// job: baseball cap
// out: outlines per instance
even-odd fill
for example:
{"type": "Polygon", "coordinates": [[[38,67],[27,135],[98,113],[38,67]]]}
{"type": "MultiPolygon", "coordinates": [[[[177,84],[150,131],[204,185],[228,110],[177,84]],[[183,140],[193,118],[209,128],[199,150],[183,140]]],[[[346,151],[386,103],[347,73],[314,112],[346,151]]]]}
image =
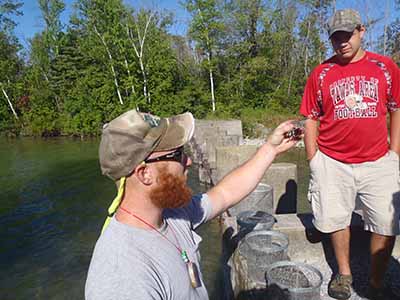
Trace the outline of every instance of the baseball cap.
{"type": "Polygon", "coordinates": [[[330,38],[335,32],[340,31],[352,32],[357,26],[362,24],[360,15],[357,11],[350,9],[345,9],[343,10],[337,10],[334,15],[330,18],[327,25],[328,25],[328,34],[330,38]]]}
{"type": "Polygon", "coordinates": [[[103,126],[102,135],[99,150],[99,158],[102,174],[107,176],[116,181],[123,177],[127,176],[143,161],[153,152],[158,151],[168,151],[182,146],[190,140],[194,131],[194,120],[193,115],[189,112],[167,118],[162,118],[146,113],[141,113],[135,110],[130,110],[119,116],[103,126]]]}

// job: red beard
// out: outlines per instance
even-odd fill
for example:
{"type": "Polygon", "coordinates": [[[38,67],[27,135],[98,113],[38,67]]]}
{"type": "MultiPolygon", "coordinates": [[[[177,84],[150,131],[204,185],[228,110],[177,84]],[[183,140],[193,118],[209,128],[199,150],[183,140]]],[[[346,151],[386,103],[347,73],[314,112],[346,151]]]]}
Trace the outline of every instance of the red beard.
{"type": "Polygon", "coordinates": [[[150,198],[153,204],[162,209],[169,208],[177,208],[186,206],[190,201],[192,197],[192,190],[188,187],[186,183],[186,179],[184,175],[179,176],[171,174],[166,169],[162,169],[159,176],[157,186],[150,193],[150,198]]]}

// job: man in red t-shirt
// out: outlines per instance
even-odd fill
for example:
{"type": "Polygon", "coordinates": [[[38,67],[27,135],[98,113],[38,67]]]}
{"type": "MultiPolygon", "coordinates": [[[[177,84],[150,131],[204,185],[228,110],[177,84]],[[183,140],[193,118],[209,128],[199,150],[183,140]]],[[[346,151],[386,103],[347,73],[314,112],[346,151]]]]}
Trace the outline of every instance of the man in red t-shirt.
{"type": "Polygon", "coordinates": [[[348,299],[351,295],[352,274],[349,261],[350,221],[357,197],[360,201],[364,219],[365,229],[371,232],[371,273],[369,281],[369,299],[395,299],[391,289],[383,289],[383,279],[395,241],[395,236],[399,234],[400,189],[399,184],[400,120],[400,69],[390,58],[366,51],[361,48],[361,42],[365,32],[359,13],[350,9],[336,11],[328,23],[328,31],[335,55],[314,69],[307,81],[299,113],[307,117],[304,136],[307,158],[310,162],[311,177],[308,196],[311,203],[314,216],[314,224],[318,230],[330,234],[338,266],[338,272],[329,283],[328,292],[331,297],[338,299],[348,299]],[[386,114],[390,113],[390,143],[388,143],[388,132],[386,124],[386,114]]]}

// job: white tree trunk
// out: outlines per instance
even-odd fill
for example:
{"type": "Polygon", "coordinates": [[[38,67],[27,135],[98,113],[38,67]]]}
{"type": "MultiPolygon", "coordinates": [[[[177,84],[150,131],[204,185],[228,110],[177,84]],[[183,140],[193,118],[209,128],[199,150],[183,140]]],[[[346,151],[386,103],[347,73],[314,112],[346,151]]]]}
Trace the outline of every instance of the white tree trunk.
{"type": "Polygon", "coordinates": [[[44,76],[46,81],[49,82],[49,79],[46,73],[42,67],[40,67],[42,71],[43,75],[44,76]]]}
{"type": "Polygon", "coordinates": [[[131,90],[132,94],[133,94],[137,93],[135,92],[135,88],[133,83],[133,79],[131,75],[128,62],[125,56],[124,63],[125,61],[125,66],[127,70],[128,75],[130,82],[131,86],[131,90]]]}
{"type": "Polygon", "coordinates": [[[310,29],[311,23],[309,19],[307,26],[307,30],[306,41],[304,47],[304,57],[305,55],[304,62],[304,68],[305,76],[308,76],[308,49],[307,47],[309,40],[310,29]]]}
{"type": "Polygon", "coordinates": [[[149,25],[154,14],[150,14],[150,15],[146,22],[145,28],[143,32],[143,36],[142,36],[138,26],[138,22],[135,22],[136,32],[138,40],[138,47],[135,43],[135,41],[132,33],[130,30],[128,24],[127,27],[127,32],[128,36],[130,39],[136,55],[138,59],[143,79],[143,94],[148,103],[151,103],[150,93],[148,89],[148,82],[147,78],[146,69],[143,62],[144,50],[144,45],[146,38],[149,25]]]}
{"type": "Polygon", "coordinates": [[[150,103],[150,99],[148,98],[147,89],[147,78],[143,62],[142,58],[141,57],[139,58],[140,68],[142,73],[143,79],[143,93],[146,100],[147,98],[148,103],[150,103]]]}
{"type": "Polygon", "coordinates": [[[13,114],[17,120],[19,120],[18,116],[10,100],[8,95],[5,90],[2,84],[1,83],[2,87],[3,88],[1,88],[4,95],[9,105],[10,109],[11,109],[13,114]]]}
{"type": "Polygon", "coordinates": [[[120,91],[116,73],[114,68],[113,59],[112,55],[104,39],[98,31],[95,25],[94,27],[95,33],[98,35],[105,48],[108,55],[110,61],[110,65],[111,69],[114,79],[114,84],[116,88],[120,104],[124,104],[123,101],[120,91]]]}
{"type": "Polygon", "coordinates": [[[296,62],[292,67],[291,73],[290,74],[288,88],[287,93],[287,97],[289,98],[291,93],[292,79],[293,81],[294,72],[296,68],[296,66],[297,60],[296,62]]]}
{"type": "MultiPolygon", "coordinates": [[[[210,42],[209,36],[207,30],[206,38],[207,56],[209,72],[210,83],[211,95],[212,107],[212,111],[215,112],[216,108],[214,90],[214,86],[213,73],[211,63],[212,48],[210,42]]],[[[198,7],[198,12],[200,17],[202,20],[203,22],[203,18],[201,10],[198,7]]]]}
{"type": "Polygon", "coordinates": [[[209,64],[209,73],[210,83],[211,95],[212,107],[212,111],[215,112],[216,108],[215,100],[214,89],[213,71],[212,71],[210,55],[209,53],[207,57],[209,64]]]}

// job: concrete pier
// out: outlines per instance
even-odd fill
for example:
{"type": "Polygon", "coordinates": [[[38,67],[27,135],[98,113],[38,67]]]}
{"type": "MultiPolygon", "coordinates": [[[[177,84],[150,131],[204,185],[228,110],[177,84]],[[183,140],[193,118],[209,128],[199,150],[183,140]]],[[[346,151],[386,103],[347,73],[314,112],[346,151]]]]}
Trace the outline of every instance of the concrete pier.
{"type": "MultiPolygon", "coordinates": [[[[236,219],[237,214],[244,210],[260,210],[268,212],[274,215],[276,222],[273,229],[287,235],[289,242],[287,254],[287,259],[295,262],[306,263],[317,268],[323,274],[323,281],[320,292],[321,300],[331,299],[327,294],[327,286],[333,273],[337,271],[334,256],[329,237],[314,228],[311,214],[296,214],[297,200],[297,165],[290,163],[273,163],[260,181],[272,188],[260,202],[260,197],[249,197],[240,204],[230,210],[230,214],[224,213],[222,217],[223,243],[223,255],[222,264],[223,272],[224,300],[239,299],[248,300],[269,299],[266,282],[254,282],[249,275],[246,253],[239,253],[238,246],[246,234],[238,230],[236,219]]],[[[240,120],[228,121],[218,121],[196,120],[196,130],[191,145],[194,161],[200,165],[199,176],[202,182],[214,184],[220,180],[229,172],[243,163],[254,154],[262,143],[263,138],[253,143],[247,142],[243,144],[242,126],[240,120]]],[[[352,233],[351,248],[351,266],[354,280],[352,300],[366,299],[366,294],[370,266],[369,249],[369,233],[363,231],[363,225],[362,216],[356,213],[353,217],[351,228],[352,233]]],[[[400,241],[397,239],[385,281],[391,285],[396,293],[400,295],[400,241]]]]}
{"type": "Polygon", "coordinates": [[[190,146],[192,152],[194,161],[199,164],[199,180],[204,183],[213,184],[217,181],[216,174],[216,147],[221,146],[241,145],[243,138],[241,120],[201,120],[195,119],[195,130],[194,135],[191,141],[190,146]]]}
{"type": "MultiPolygon", "coordinates": [[[[272,186],[273,190],[273,203],[267,207],[272,206],[272,212],[268,210],[267,212],[280,214],[283,213],[295,213],[297,205],[297,165],[290,163],[273,163],[262,178],[261,182],[272,186]]],[[[226,174],[249,159],[257,150],[259,146],[251,145],[238,145],[240,146],[218,147],[216,149],[216,167],[217,181],[221,180],[226,174]]]]}
{"type": "MultiPolygon", "coordinates": [[[[312,225],[312,214],[281,214],[275,216],[276,220],[274,230],[284,233],[289,237],[288,259],[294,262],[306,263],[317,268],[323,274],[323,281],[320,292],[321,300],[328,300],[333,299],[327,295],[327,287],[333,273],[338,271],[330,241],[329,236],[320,232],[312,225]]],[[[224,300],[233,299],[245,299],[249,300],[268,299],[268,291],[266,284],[252,281],[248,275],[247,258],[236,251],[239,244],[245,236],[239,234],[235,217],[223,215],[223,254],[224,300]]],[[[354,282],[351,300],[359,300],[366,299],[366,293],[368,286],[369,272],[370,268],[369,245],[370,234],[363,230],[362,216],[354,212],[351,225],[352,238],[351,243],[351,265],[354,282]]],[[[384,281],[391,286],[396,293],[400,294],[400,240],[398,236],[389,264],[389,268],[384,281]]]]}

